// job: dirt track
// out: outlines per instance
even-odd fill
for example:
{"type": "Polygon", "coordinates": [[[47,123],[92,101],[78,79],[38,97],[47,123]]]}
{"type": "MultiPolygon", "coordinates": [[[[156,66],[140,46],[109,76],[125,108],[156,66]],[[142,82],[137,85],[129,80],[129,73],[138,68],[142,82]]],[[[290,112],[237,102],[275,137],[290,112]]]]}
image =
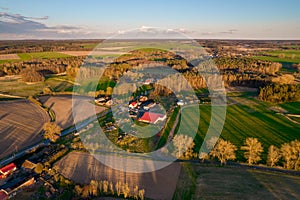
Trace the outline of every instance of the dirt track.
{"type": "Polygon", "coordinates": [[[20,57],[16,54],[1,54],[0,56],[0,60],[7,60],[20,59],[20,57]]]}

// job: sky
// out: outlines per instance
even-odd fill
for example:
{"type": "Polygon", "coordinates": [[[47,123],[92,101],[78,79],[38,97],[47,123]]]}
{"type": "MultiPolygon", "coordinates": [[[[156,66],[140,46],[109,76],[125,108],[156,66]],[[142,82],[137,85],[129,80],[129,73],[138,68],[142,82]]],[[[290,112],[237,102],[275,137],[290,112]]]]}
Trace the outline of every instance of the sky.
{"type": "Polygon", "coordinates": [[[90,39],[95,38],[99,39],[111,37],[116,34],[122,34],[127,31],[133,30],[144,33],[152,32],[157,27],[166,36],[173,32],[179,32],[196,39],[300,39],[300,0],[253,0],[249,1],[237,0],[154,0],[149,1],[137,0],[50,0],[45,0],[0,0],[0,40],[9,39],[90,39]]]}

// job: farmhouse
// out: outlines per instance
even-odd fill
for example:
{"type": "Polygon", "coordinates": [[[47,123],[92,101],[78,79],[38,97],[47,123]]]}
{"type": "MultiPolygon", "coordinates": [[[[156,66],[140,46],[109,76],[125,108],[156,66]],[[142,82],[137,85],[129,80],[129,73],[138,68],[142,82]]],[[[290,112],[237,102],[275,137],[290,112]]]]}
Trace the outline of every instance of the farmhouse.
{"type": "Polygon", "coordinates": [[[133,109],[137,107],[138,106],[137,102],[133,101],[135,102],[131,102],[129,105],[129,108],[133,109]]]}
{"type": "Polygon", "coordinates": [[[10,174],[12,173],[17,169],[15,164],[13,163],[11,163],[5,166],[0,169],[0,178],[5,178],[10,174]]]}
{"type": "Polygon", "coordinates": [[[166,119],[166,115],[162,114],[155,113],[151,112],[144,112],[140,118],[137,120],[141,122],[156,124],[158,121],[162,121],[166,119]]]}

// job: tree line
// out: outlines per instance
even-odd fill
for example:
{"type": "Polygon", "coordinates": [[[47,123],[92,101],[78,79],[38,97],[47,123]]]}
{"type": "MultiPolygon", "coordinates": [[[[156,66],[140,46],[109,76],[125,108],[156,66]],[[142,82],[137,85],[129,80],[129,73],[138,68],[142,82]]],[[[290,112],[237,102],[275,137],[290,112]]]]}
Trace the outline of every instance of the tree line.
{"type": "Polygon", "coordinates": [[[44,76],[50,74],[57,74],[61,73],[66,72],[67,67],[76,68],[78,68],[82,63],[85,57],[81,56],[77,57],[60,58],[52,59],[33,59],[29,61],[9,62],[4,63],[0,64],[0,76],[11,75],[17,75],[22,74],[23,71],[29,70],[33,70],[44,76]]]}
{"type": "MultiPolygon", "coordinates": [[[[295,140],[290,142],[282,144],[280,148],[273,145],[269,146],[268,151],[267,160],[266,162],[267,166],[273,167],[282,165],[285,169],[294,170],[300,170],[300,140],[295,140]]],[[[201,160],[216,158],[223,166],[229,160],[236,160],[236,151],[238,150],[237,146],[230,142],[220,138],[212,137],[205,142],[205,147],[208,152],[202,152],[197,156],[201,160]]],[[[244,140],[244,145],[240,147],[246,160],[248,165],[252,165],[257,163],[262,160],[261,156],[264,150],[262,143],[256,138],[251,137],[244,140]]],[[[195,145],[192,138],[188,136],[184,135],[176,135],[174,138],[174,144],[175,150],[173,151],[173,155],[181,159],[188,159],[195,158],[196,156],[195,152],[192,151],[195,145]]]]}
{"type": "Polygon", "coordinates": [[[140,189],[137,185],[135,186],[131,186],[127,183],[122,182],[118,180],[115,184],[111,181],[104,180],[102,181],[91,180],[89,184],[83,186],[77,185],[76,185],[74,189],[77,196],[84,198],[103,196],[113,196],[122,197],[126,199],[129,198],[138,200],[138,199],[142,200],[144,199],[145,191],[144,189],[140,189]]]}
{"type": "Polygon", "coordinates": [[[74,51],[91,50],[99,43],[103,40],[51,40],[15,40],[11,41],[0,41],[0,54],[26,53],[36,52],[57,51],[74,51]]]}
{"type": "Polygon", "coordinates": [[[289,101],[295,101],[300,100],[300,89],[299,85],[289,84],[285,84],[274,83],[270,84],[265,86],[266,87],[262,87],[259,89],[259,93],[258,97],[260,100],[278,103],[289,101]]]}

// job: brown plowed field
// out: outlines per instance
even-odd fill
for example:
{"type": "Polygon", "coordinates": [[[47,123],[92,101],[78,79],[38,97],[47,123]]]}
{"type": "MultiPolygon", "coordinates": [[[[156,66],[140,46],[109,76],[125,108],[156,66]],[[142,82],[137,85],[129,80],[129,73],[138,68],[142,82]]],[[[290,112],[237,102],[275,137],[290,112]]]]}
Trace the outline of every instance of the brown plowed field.
{"type": "MultiPolygon", "coordinates": [[[[73,115],[72,110],[73,101],[72,99],[72,95],[61,95],[57,96],[43,96],[39,97],[39,99],[43,104],[51,109],[55,112],[56,119],[55,121],[58,125],[64,129],[73,125],[74,125],[73,115]]],[[[106,109],[106,108],[98,106],[93,105],[92,103],[93,99],[89,97],[78,96],[74,96],[77,105],[80,105],[80,111],[81,111],[80,115],[76,120],[77,122],[80,121],[84,120],[94,115],[93,111],[94,108],[97,114],[98,113],[106,109]]]]}
{"type": "MultiPolygon", "coordinates": [[[[131,188],[137,185],[141,188],[145,189],[145,197],[152,199],[172,199],[174,193],[176,188],[177,182],[181,168],[179,163],[174,163],[162,169],[153,172],[143,173],[129,173],[113,169],[103,164],[99,161],[92,155],[88,153],[80,152],[71,152],[55,164],[59,169],[60,173],[66,177],[78,183],[85,184],[89,184],[91,180],[105,180],[112,181],[115,185],[116,181],[127,182],[131,188]]],[[[107,159],[115,159],[114,155],[107,155],[107,159]]]]}
{"type": "Polygon", "coordinates": [[[40,132],[45,122],[49,121],[49,117],[47,113],[41,108],[29,101],[24,99],[22,100],[0,101],[0,158],[2,158],[36,143],[42,139],[40,132]]]}

